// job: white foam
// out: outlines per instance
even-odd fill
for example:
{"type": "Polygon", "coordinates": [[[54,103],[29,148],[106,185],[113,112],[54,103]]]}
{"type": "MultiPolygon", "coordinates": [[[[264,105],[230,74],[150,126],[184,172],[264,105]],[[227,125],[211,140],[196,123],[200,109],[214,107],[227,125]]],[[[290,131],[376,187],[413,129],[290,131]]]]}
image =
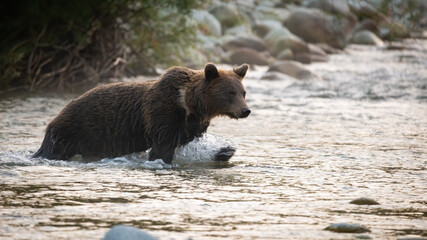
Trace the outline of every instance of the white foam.
{"type": "Polygon", "coordinates": [[[187,164],[196,163],[211,162],[215,160],[215,155],[223,148],[229,147],[233,147],[232,142],[222,137],[209,134],[204,134],[201,138],[196,139],[184,146],[176,148],[173,162],[177,164],[187,164]]]}
{"type": "Polygon", "coordinates": [[[145,161],[142,166],[146,169],[154,170],[169,169],[173,167],[169,164],[164,163],[162,159],[157,159],[153,161],[145,161]]]}
{"type": "Polygon", "coordinates": [[[215,161],[215,155],[223,148],[229,147],[233,148],[233,144],[228,140],[222,137],[209,134],[204,134],[203,136],[195,140],[184,146],[179,147],[176,149],[172,165],[164,163],[163,159],[157,159],[154,161],[149,161],[147,152],[135,153],[114,158],[104,158],[98,161],[88,162],[88,160],[79,155],[73,156],[69,161],[61,160],[51,160],[40,158],[31,159],[31,153],[27,152],[0,152],[0,165],[19,166],[33,166],[40,165],[68,167],[84,167],[82,168],[93,167],[122,168],[139,168],[155,170],[169,169],[173,167],[179,167],[183,165],[190,165],[193,163],[211,163],[215,161]]]}

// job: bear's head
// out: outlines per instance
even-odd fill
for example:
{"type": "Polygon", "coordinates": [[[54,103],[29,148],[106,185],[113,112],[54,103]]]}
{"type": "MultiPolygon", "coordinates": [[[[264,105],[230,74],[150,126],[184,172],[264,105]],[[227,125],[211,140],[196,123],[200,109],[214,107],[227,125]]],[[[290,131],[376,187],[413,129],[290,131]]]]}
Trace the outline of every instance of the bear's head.
{"type": "Polygon", "coordinates": [[[211,117],[220,116],[227,116],[234,119],[245,118],[251,113],[247,105],[245,98],[246,92],[244,87],[242,84],[242,80],[248,69],[248,65],[244,64],[231,70],[218,70],[215,64],[209,63],[205,66],[204,73],[207,88],[206,86],[205,94],[207,103],[206,104],[211,117]]]}

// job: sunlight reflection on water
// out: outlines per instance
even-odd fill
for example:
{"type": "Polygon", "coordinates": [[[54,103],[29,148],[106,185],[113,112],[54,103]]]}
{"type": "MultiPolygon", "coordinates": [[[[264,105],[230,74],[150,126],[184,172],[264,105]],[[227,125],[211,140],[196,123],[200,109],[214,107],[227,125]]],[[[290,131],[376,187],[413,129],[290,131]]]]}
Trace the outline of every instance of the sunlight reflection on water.
{"type": "Polygon", "coordinates": [[[46,125],[73,96],[44,96],[40,94],[7,96],[0,100],[0,238],[65,239],[99,239],[112,225],[125,224],[139,227],[163,239],[270,239],[293,238],[316,239],[352,239],[353,234],[339,234],[322,230],[331,223],[346,222],[366,225],[372,232],[366,235],[376,238],[395,238],[399,236],[427,236],[427,230],[427,148],[427,66],[426,41],[420,50],[386,51],[369,47],[351,46],[346,54],[333,55],[330,62],[313,64],[308,66],[325,80],[320,82],[259,81],[266,68],[252,69],[245,81],[252,113],[249,118],[237,121],[221,118],[214,120],[205,139],[197,144],[178,150],[172,169],[146,167],[146,153],[88,163],[80,161],[53,161],[28,158],[39,146],[46,125]],[[217,165],[211,162],[211,154],[223,144],[236,146],[237,151],[229,163],[217,165]],[[363,206],[348,204],[358,197],[371,197],[381,205],[363,206]],[[413,56],[409,62],[401,56],[413,56]]]}

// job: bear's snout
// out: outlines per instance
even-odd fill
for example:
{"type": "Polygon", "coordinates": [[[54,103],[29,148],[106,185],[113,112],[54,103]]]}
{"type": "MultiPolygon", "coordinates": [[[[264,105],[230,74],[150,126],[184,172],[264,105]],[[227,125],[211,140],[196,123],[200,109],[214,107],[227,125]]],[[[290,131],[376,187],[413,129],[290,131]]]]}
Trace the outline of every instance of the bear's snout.
{"type": "Polygon", "coordinates": [[[251,110],[247,108],[243,108],[241,116],[241,118],[245,118],[248,117],[251,112],[251,110]]]}

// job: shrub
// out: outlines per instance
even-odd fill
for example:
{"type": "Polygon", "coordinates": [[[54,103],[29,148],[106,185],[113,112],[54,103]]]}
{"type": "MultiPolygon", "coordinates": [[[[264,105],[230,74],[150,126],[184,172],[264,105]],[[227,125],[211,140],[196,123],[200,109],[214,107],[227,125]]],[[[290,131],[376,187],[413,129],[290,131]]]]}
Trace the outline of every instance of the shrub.
{"type": "Polygon", "coordinates": [[[185,46],[191,43],[194,36],[192,28],[188,27],[187,15],[190,11],[197,4],[197,0],[103,0],[69,1],[40,0],[34,1],[18,1],[1,1],[0,6],[0,30],[5,36],[0,41],[0,89],[4,89],[19,86],[25,86],[32,90],[43,88],[56,88],[61,90],[82,84],[96,83],[110,77],[116,77],[125,74],[134,74],[152,71],[157,63],[170,63],[178,46],[185,46]]]}

